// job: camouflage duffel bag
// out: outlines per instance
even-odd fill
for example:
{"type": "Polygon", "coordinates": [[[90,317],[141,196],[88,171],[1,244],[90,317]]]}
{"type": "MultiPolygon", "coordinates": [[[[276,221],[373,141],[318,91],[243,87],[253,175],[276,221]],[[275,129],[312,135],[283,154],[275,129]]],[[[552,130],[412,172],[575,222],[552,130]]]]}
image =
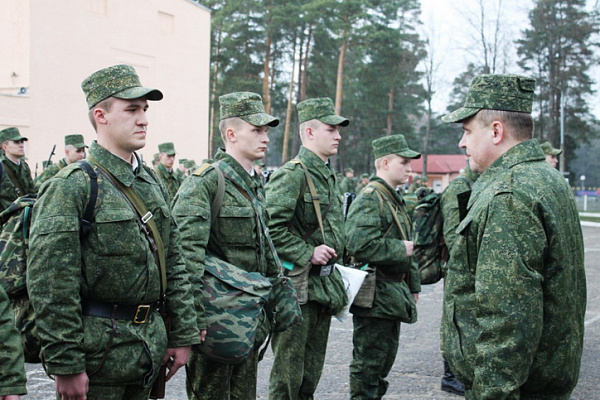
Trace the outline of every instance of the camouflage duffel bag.
{"type": "Polygon", "coordinates": [[[197,347],[208,357],[223,363],[235,364],[244,361],[254,350],[258,330],[266,320],[266,314],[265,307],[269,298],[272,286],[269,279],[257,272],[248,272],[207,253],[205,263],[205,270],[203,278],[204,291],[204,305],[207,328],[206,341],[197,347]]]}

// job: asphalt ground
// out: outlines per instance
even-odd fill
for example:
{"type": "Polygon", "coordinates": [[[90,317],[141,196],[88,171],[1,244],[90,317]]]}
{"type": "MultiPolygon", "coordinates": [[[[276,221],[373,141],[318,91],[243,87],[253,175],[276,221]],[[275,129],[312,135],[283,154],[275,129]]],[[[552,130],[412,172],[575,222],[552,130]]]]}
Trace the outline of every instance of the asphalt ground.
{"type": "MultiPolygon", "coordinates": [[[[443,288],[441,283],[424,286],[418,304],[419,319],[417,323],[410,325],[403,324],[401,329],[400,348],[394,365],[388,379],[390,385],[385,399],[394,400],[459,399],[460,397],[440,390],[440,382],[443,371],[443,367],[439,349],[439,323],[441,315],[443,288]]],[[[579,382],[572,396],[572,400],[600,400],[600,226],[583,225],[583,230],[585,241],[585,258],[587,277],[588,299],[585,326],[586,330],[581,372],[579,382]]],[[[349,399],[348,376],[348,368],[352,355],[352,322],[349,317],[344,323],[333,318],[331,328],[329,342],[324,370],[315,398],[329,400],[349,399]]],[[[54,399],[54,384],[46,375],[40,365],[26,364],[29,394],[21,398],[28,400],[54,399]]],[[[268,387],[268,375],[274,358],[269,349],[259,367],[257,399],[267,399],[268,387]]],[[[185,373],[181,370],[168,384],[166,400],[185,400],[185,373]]]]}

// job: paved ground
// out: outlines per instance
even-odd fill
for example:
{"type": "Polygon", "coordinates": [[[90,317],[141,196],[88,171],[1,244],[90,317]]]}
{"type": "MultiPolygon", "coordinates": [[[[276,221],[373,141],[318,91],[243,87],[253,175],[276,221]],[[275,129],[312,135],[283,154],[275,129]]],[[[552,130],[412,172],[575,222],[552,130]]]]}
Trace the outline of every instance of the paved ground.
{"type": "MultiPolygon", "coordinates": [[[[441,284],[424,286],[419,303],[419,322],[412,325],[403,325],[401,335],[401,347],[394,366],[389,377],[390,387],[384,399],[395,400],[457,399],[461,397],[439,391],[440,379],[443,371],[439,350],[439,321],[441,314],[442,290],[441,284]]],[[[572,396],[572,400],[587,400],[600,399],[600,327],[600,228],[584,226],[588,288],[588,306],[586,316],[586,332],[584,353],[579,384],[572,396]]],[[[325,368],[316,396],[317,399],[332,400],[348,399],[348,366],[351,358],[352,346],[352,324],[350,319],[343,323],[333,319],[325,368]]],[[[38,365],[27,365],[29,395],[22,397],[27,400],[53,399],[53,384],[38,365]]],[[[267,399],[268,375],[272,361],[272,354],[268,352],[259,368],[258,399],[267,399]]],[[[167,400],[185,400],[184,373],[180,373],[167,386],[167,400]]]]}

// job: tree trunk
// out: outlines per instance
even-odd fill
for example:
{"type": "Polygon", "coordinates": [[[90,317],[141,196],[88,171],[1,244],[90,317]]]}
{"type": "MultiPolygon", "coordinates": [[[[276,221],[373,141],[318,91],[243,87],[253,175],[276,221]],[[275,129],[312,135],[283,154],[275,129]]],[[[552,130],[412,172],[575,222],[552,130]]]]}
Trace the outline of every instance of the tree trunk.
{"type": "Polygon", "coordinates": [[[394,88],[390,88],[390,90],[388,94],[388,107],[387,120],[387,124],[386,135],[388,136],[392,134],[393,125],[393,121],[392,117],[394,101],[394,88]]]}
{"type": "MultiPolygon", "coordinates": [[[[216,97],[218,84],[218,79],[219,65],[218,61],[215,61],[213,71],[213,78],[211,90],[211,105],[209,125],[209,134],[208,153],[207,157],[212,158],[214,151],[213,147],[214,145],[216,128],[215,127],[217,101],[216,97]]],[[[215,60],[217,60],[220,53],[220,46],[221,30],[218,30],[216,42],[215,53],[215,60]]]]}
{"type": "Polygon", "coordinates": [[[284,129],[281,164],[284,165],[289,159],[288,150],[290,131],[291,118],[293,110],[292,104],[293,98],[294,80],[295,68],[296,64],[295,60],[296,50],[296,35],[294,35],[293,45],[292,66],[291,81],[290,79],[289,88],[288,99],[284,129]]]}
{"type": "Polygon", "coordinates": [[[335,108],[336,114],[340,115],[342,106],[343,84],[344,65],[345,57],[346,52],[348,43],[347,42],[347,29],[345,28],[343,32],[343,39],[338,62],[337,76],[336,89],[335,108]]]}
{"type": "MultiPolygon", "coordinates": [[[[270,86],[269,82],[271,77],[270,70],[270,57],[272,41],[272,36],[268,27],[267,28],[266,49],[265,53],[265,57],[263,67],[263,78],[262,82],[263,96],[263,102],[265,109],[265,111],[268,115],[271,111],[271,107],[270,86]]],[[[270,25],[270,18],[269,23],[270,25]]]]}

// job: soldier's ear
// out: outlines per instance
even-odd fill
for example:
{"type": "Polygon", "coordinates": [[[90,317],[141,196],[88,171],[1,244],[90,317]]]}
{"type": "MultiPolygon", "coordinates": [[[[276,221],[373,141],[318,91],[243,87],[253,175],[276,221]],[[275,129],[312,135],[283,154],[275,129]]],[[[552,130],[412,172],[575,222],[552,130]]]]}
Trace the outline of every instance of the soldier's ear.
{"type": "Polygon", "coordinates": [[[105,124],[107,123],[106,116],[106,112],[103,108],[99,107],[98,107],[93,110],[93,117],[97,124],[105,124]]]}
{"type": "Polygon", "coordinates": [[[496,145],[500,144],[502,142],[507,138],[506,136],[507,134],[505,125],[502,122],[498,121],[493,121],[491,125],[492,131],[492,142],[496,145]]]}
{"type": "Polygon", "coordinates": [[[235,143],[237,141],[237,137],[236,136],[235,131],[232,127],[228,127],[226,130],[225,135],[227,142],[235,143]]]}

